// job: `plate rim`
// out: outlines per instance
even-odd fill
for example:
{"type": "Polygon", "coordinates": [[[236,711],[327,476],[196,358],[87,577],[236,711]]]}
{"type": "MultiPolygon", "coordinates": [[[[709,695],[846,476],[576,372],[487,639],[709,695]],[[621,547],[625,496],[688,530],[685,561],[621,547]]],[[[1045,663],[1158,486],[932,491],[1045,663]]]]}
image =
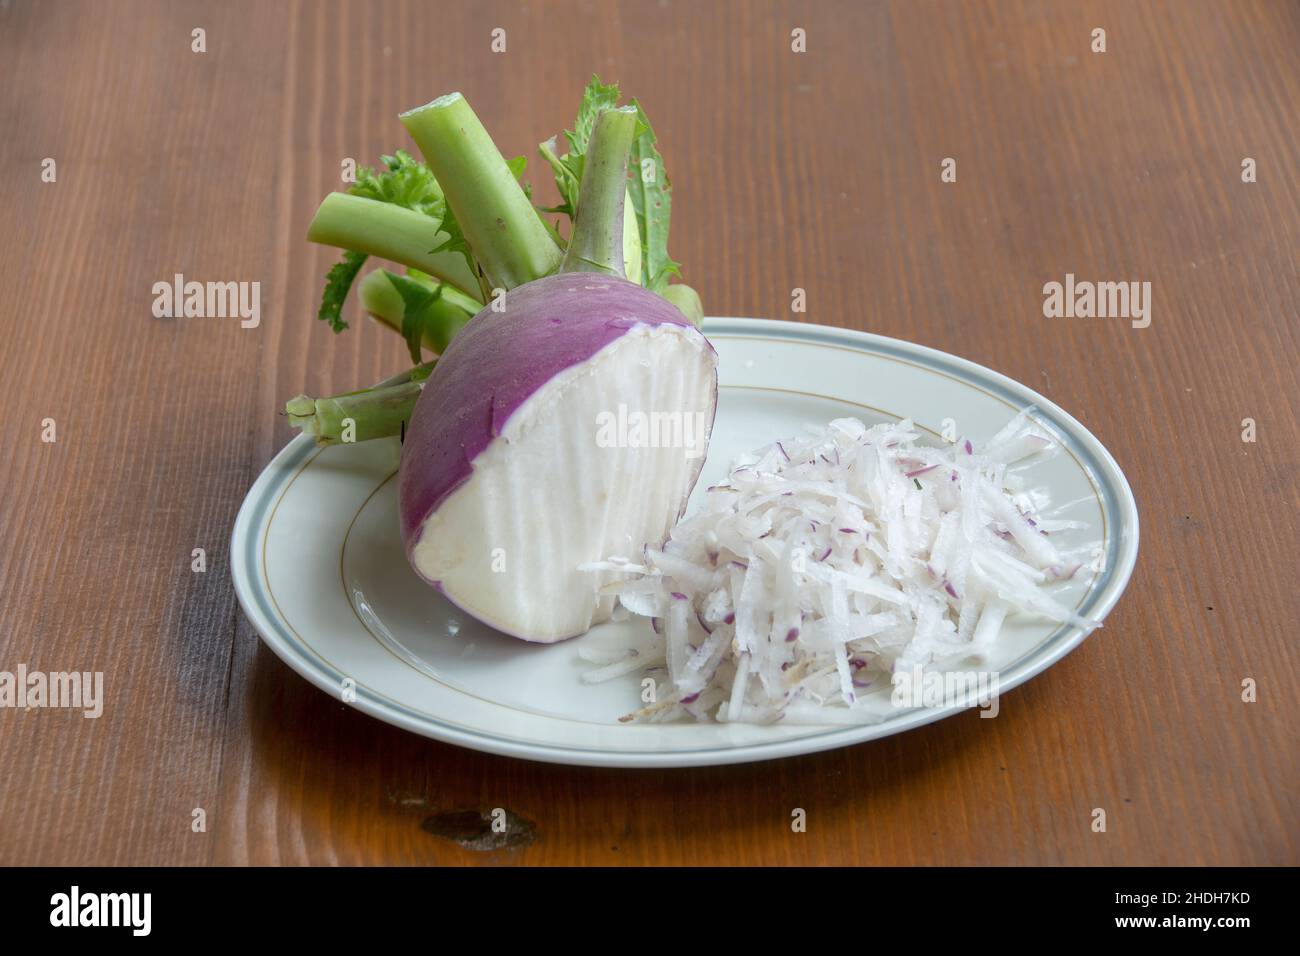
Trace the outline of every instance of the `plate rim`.
{"type": "MultiPolygon", "coordinates": [[[[1095,591],[1087,612],[1100,621],[1111,612],[1130,581],[1138,553],[1140,532],[1136,501],[1123,470],[1100,440],[1064,409],[1027,386],[999,372],[941,350],[873,333],[811,323],[741,317],[706,317],[704,333],[723,337],[783,339],[899,358],[928,371],[951,372],[958,381],[981,388],[1015,408],[1035,407],[1085,457],[1079,462],[1095,486],[1104,511],[1111,510],[1116,520],[1106,556],[1110,575],[1095,591]]],[[[585,749],[511,739],[436,722],[396,707],[358,682],[355,700],[345,703],[369,715],[422,736],[496,755],[568,765],[644,768],[708,766],[752,762],[814,753],[891,736],[952,716],[970,706],[958,704],[918,709],[886,723],[828,727],[825,731],[787,739],[682,752],[585,749]]],[[[261,561],[250,536],[258,506],[286,475],[299,470],[300,461],[315,444],[309,436],[298,434],[264,467],[245,496],[232,529],[230,552],[231,575],[242,611],[264,643],[296,673],[337,700],[343,676],[309,647],[300,650],[260,594],[261,561]]],[[[999,694],[1009,691],[1055,665],[1090,636],[1076,626],[1068,625],[1005,679],[999,674],[999,694]]]]}

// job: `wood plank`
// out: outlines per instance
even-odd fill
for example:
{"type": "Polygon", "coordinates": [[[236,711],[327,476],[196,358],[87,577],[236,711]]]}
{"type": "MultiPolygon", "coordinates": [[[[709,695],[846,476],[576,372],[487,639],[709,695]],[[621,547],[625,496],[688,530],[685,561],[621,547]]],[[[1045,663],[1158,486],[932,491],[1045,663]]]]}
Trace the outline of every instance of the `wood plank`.
{"type": "Polygon", "coordinates": [[[108,702],[97,721],[58,711],[0,714],[0,863],[444,863],[1281,864],[1297,862],[1297,564],[1298,159],[1300,7],[1284,2],[558,3],[39,3],[14,0],[0,11],[0,273],[0,377],[17,406],[0,419],[0,669],[104,670],[108,702]],[[291,433],[276,411],[287,396],[376,381],[403,365],[400,341],[364,323],[337,337],[313,319],[322,277],[335,255],[304,241],[305,224],[349,157],[368,163],[406,141],[395,114],[453,88],[465,92],[509,156],[571,123],[581,87],[593,70],[644,100],[662,140],[675,187],[673,250],[711,313],[784,318],[874,331],[954,352],[1022,381],[1066,407],[1109,447],[1129,475],[1142,513],[1142,552],[1131,586],[1104,629],[1053,670],[1005,697],[998,720],[968,714],[874,744],[767,764],[673,772],[563,768],[492,757],[418,738],[352,711],[310,687],[264,649],[236,606],[227,571],[229,530],[247,487],[291,433]],[[1152,282],[1152,326],[1134,330],[1126,320],[1043,318],[1043,283],[1066,277],[1152,282]],[[262,282],[262,321],[152,318],[152,284],[173,276],[262,282]],[[447,813],[503,807],[535,825],[531,845],[478,852],[450,840],[447,813]],[[1090,811],[1107,808],[1109,833],[1090,832],[1090,811]],[[191,548],[207,548],[208,572],[189,571],[191,548]],[[507,53],[490,53],[490,30],[507,29],[507,53]],[[807,290],[808,313],[789,313],[793,288],[807,290]],[[808,53],[789,51],[793,27],[807,30],[808,53]],[[190,30],[207,29],[207,53],[190,52],[190,30]],[[193,808],[208,810],[208,833],[190,832],[193,808]],[[1108,52],[1090,52],[1091,29],[1106,28],[1108,52]],[[39,441],[44,417],[57,419],[58,443],[39,441]],[[808,833],[790,832],[793,808],[808,811],[808,833]],[[40,182],[43,158],[58,160],[58,182],[40,182]],[[940,182],[943,158],[957,159],[957,183],[940,182]],[[1258,703],[1240,701],[1245,677],[1258,681],[1258,703]],[[1258,182],[1240,180],[1245,156],[1257,160],[1258,182]],[[1245,417],[1257,421],[1258,443],[1240,441],[1245,417]]]}

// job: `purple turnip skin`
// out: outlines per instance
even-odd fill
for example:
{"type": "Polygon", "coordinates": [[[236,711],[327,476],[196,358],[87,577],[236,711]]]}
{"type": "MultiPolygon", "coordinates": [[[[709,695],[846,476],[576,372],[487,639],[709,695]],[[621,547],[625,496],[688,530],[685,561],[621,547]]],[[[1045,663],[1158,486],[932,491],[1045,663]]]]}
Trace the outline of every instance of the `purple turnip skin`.
{"type": "MultiPolygon", "coordinates": [[[[414,558],[428,519],[474,474],[475,462],[496,441],[521,405],[558,376],[587,362],[635,329],[675,326],[707,353],[712,364],[712,398],[706,413],[710,429],[716,407],[716,352],[676,307],[655,293],[624,279],[591,273],[562,273],[539,279],[506,293],[503,300],[482,310],[453,340],[421,393],[406,433],[399,473],[399,508],[403,541],[413,568],[458,605],[457,597],[421,571],[414,558]]],[[[487,622],[522,639],[549,641],[573,635],[526,634],[498,619],[487,622]]],[[[685,493],[693,486],[703,465],[703,456],[694,460],[685,493]]],[[[675,517],[680,517],[687,496],[683,493],[675,517]]],[[[486,619],[483,612],[459,605],[470,613],[486,619]]],[[[598,560],[607,556],[592,554],[585,560],[598,560]]],[[[566,601],[566,595],[556,594],[555,601],[566,601]]],[[[644,542],[656,547],[662,540],[644,542]]]]}

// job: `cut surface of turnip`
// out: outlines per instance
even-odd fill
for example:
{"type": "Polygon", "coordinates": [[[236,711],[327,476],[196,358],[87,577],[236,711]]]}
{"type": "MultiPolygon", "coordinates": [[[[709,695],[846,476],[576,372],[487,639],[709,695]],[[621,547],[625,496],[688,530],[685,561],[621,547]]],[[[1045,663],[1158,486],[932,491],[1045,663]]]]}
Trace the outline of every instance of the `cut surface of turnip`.
{"type": "Polygon", "coordinates": [[[532,641],[551,642],[579,634],[610,615],[613,601],[596,596],[601,581],[577,567],[612,553],[639,553],[643,545],[660,546],[678,517],[701,469],[716,405],[716,355],[706,339],[669,302],[623,279],[574,272],[540,279],[506,295],[498,313],[488,308],[468,324],[441,359],[416,408],[401,457],[400,498],[404,539],[413,568],[461,608],[499,630],[532,641]]]}

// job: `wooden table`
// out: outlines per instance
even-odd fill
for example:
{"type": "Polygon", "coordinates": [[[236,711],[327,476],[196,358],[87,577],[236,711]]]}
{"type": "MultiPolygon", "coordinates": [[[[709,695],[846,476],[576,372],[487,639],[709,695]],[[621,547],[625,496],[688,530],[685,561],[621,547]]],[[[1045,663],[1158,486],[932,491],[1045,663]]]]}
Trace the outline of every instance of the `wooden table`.
{"type": "Polygon", "coordinates": [[[0,669],[104,671],[104,716],[0,709],[0,863],[901,864],[1296,864],[1298,857],[1297,357],[1300,353],[1299,6],[1293,2],[544,3],[64,3],[6,0],[0,3],[0,258],[4,415],[0,417],[0,669]],[[331,252],[304,241],[305,223],[349,156],[366,163],[407,142],[395,114],[453,88],[466,92],[508,156],[571,124],[582,85],[594,70],[646,102],[676,185],[672,249],[713,314],[792,318],[884,333],[954,352],[1025,382],[1073,412],[1125,467],[1142,510],[1142,553],[1129,590],[1102,630],[1050,672],[1007,695],[997,721],[968,714],[868,745],[775,763],[673,772],[571,769],[489,756],[415,737],[347,708],[308,685],[264,648],[238,609],[227,570],[229,531],[246,489],[291,433],[277,412],[286,396],[375,382],[403,364],[398,337],[361,323],[337,338],[312,317],[331,252]],[[152,285],[173,277],[262,282],[262,321],[154,318],[152,285]],[[1043,285],[1065,278],[1150,281],[1153,321],[1043,317],[1043,285]],[[532,844],[476,852],[457,843],[457,825],[500,806],[533,823],[532,844]],[[806,289],[808,313],[790,315],[793,288],[806,289]],[[1094,807],[1108,810],[1107,833],[1091,832],[1094,807]],[[506,29],[506,53],[490,52],[492,28],[506,29]],[[193,548],[207,549],[207,573],[191,572],[193,548]],[[807,810],[807,833],[791,832],[794,807],[807,810]],[[807,53],[791,52],[793,28],[806,30],[807,53]],[[944,159],[956,159],[957,182],[942,182],[944,159]],[[54,418],[57,442],[42,442],[43,419],[54,418]],[[205,29],[206,53],[192,52],[193,29],[205,29]]]}

